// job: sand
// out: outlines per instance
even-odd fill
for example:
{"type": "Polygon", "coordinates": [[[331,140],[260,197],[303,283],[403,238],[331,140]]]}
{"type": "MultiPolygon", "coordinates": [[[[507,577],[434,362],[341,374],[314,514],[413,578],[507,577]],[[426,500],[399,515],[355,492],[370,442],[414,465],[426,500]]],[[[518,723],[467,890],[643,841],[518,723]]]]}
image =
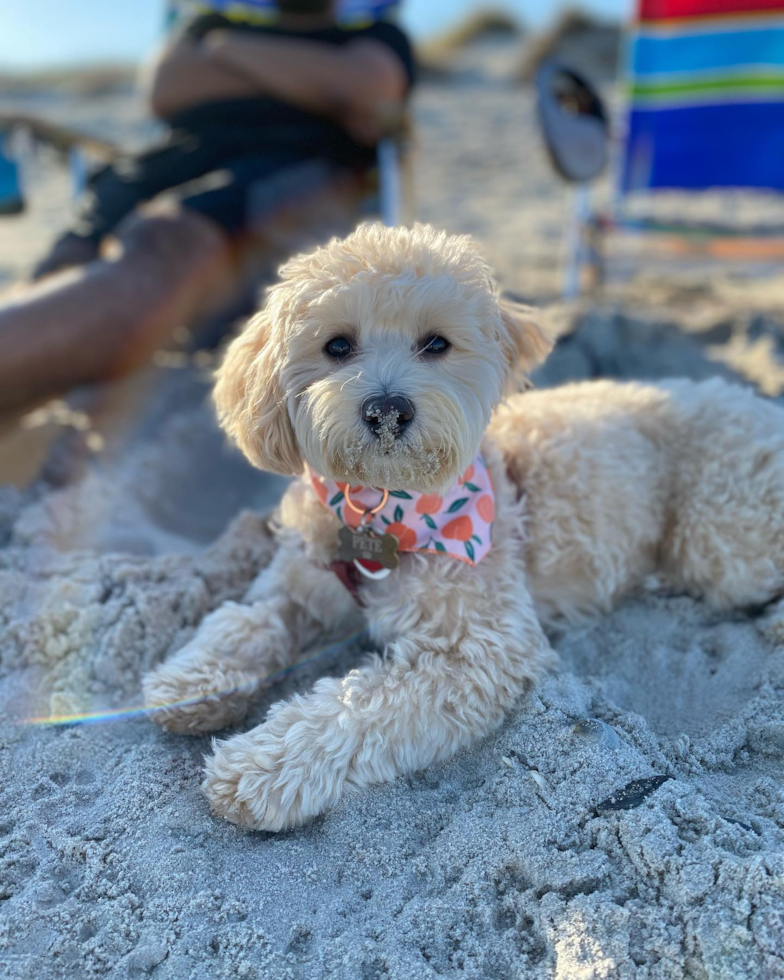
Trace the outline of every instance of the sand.
{"type": "MultiPolygon", "coordinates": [[[[210,817],[197,785],[209,739],[168,736],[137,715],[60,728],[20,723],[31,716],[138,705],[139,674],[187,641],[205,614],[226,599],[239,599],[272,552],[262,514],[280,494],[284,482],[254,473],[222,443],[207,403],[209,356],[198,361],[177,356],[111,391],[83,418],[83,393],[36,416],[15,433],[46,460],[32,485],[0,488],[0,977],[36,979],[104,977],[413,980],[438,977],[535,980],[770,980],[784,976],[784,631],[759,611],[721,617],[689,598],[648,590],[592,626],[551,636],[563,667],[520,703],[500,731],[450,762],[348,800],[306,828],[282,835],[250,834],[210,817]],[[617,733],[617,747],[585,740],[572,730],[584,719],[601,719],[617,733]],[[605,809],[602,803],[636,779],[652,790],[631,809],[605,809]]],[[[536,137],[530,92],[476,71],[460,84],[423,87],[417,107],[421,143],[417,163],[420,217],[480,237],[510,292],[545,303],[562,340],[536,380],[541,386],[575,378],[723,375],[779,398],[784,390],[784,291],[779,280],[712,267],[617,263],[622,274],[600,300],[554,303],[567,194],[552,177],[536,137]]],[[[13,282],[63,215],[57,174],[42,161],[40,185],[49,195],[28,217],[0,227],[0,273],[13,282]]],[[[260,723],[269,704],[355,663],[364,646],[357,639],[331,648],[284,678],[256,707],[247,724],[260,723]]],[[[131,133],[135,108],[98,99],[80,107],[82,118],[125,120],[131,133]]]]}

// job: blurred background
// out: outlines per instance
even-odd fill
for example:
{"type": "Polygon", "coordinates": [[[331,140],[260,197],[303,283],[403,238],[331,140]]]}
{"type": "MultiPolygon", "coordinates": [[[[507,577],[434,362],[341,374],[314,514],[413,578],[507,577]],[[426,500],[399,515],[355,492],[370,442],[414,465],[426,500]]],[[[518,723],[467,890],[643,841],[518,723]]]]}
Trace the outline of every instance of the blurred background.
{"type": "MultiPolygon", "coordinates": [[[[4,70],[24,72],[94,64],[137,63],[159,40],[166,13],[166,0],[137,0],[133,3],[115,3],[109,8],[98,0],[74,0],[66,5],[55,0],[33,0],[23,5],[4,0],[2,5],[3,31],[0,40],[0,65],[4,70]]],[[[405,0],[399,20],[418,42],[425,43],[476,14],[489,11],[505,15],[522,27],[540,31],[550,25],[568,4],[533,0],[509,0],[505,3],[479,4],[472,0],[405,0]]],[[[581,6],[585,12],[600,18],[619,22],[631,13],[631,0],[589,0],[581,6]]]]}
{"type": "MultiPolygon", "coordinates": [[[[550,167],[535,120],[533,82],[538,65],[548,56],[561,56],[605,88],[616,78],[622,49],[621,24],[632,15],[631,0],[590,0],[578,10],[566,4],[519,0],[491,5],[465,0],[403,0],[398,19],[415,44],[420,73],[413,104],[415,131],[411,156],[415,217],[477,236],[488,244],[500,275],[528,296],[558,295],[565,207],[570,208],[569,192],[550,167]]],[[[3,30],[0,36],[0,113],[32,113],[134,150],[157,135],[137,82],[145,62],[162,42],[167,11],[164,0],[106,5],[95,0],[76,0],[66,5],[53,0],[35,0],[18,6],[3,0],[3,30]]],[[[0,221],[0,285],[18,280],[44,251],[47,239],[61,231],[68,219],[71,193],[68,174],[41,153],[26,155],[23,177],[28,185],[26,213],[17,218],[0,221]]]]}
{"type": "MultiPolygon", "coordinates": [[[[784,392],[784,290],[781,276],[784,209],[779,191],[757,187],[667,189],[627,196],[622,205],[630,226],[617,223],[619,175],[630,121],[627,66],[633,46],[636,5],[630,0],[588,0],[580,7],[524,0],[488,5],[465,0],[402,0],[398,17],[414,42],[419,67],[405,149],[407,216],[478,239],[507,294],[542,307],[548,327],[560,338],[556,350],[534,380],[541,385],[595,377],[640,378],[724,376],[752,384],[773,397],[784,392]],[[542,127],[541,68],[563,64],[589,82],[600,100],[610,162],[581,182],[564,179],[542,127]],[[761,240],[713,235],[717,224],[765,231],[761,240]],[[598,228],[601,232],[601,282],[590,267],[598,228]]],[[[104,516],[98,521],[92,496],[59,545],[85,544],[153,553],[197,549],[218,536],[241,506],[264,509],[277,499],[283,482],[259,475],[226,449],[207,401],[221,340],[236,327],[237,319],[226,319],[209,345],[180,330],[174,348],[157,351],[151,371],[117,384],[73,392],[9,421],[0,417],[0,483],[49,487],[76,484],[87,474],[100,489],[104,516]],[[194,480],[203,492],[193,499],[194,480]]],[[[22,5],[1,0],[4,21],[0,39],[0,114],[35,117],[132,151],[148,144],[162,129],[152,118],[139,81],[145,63],[164,36],[167,8],[162,0],[107,4],[92,0],[30,0],[22,5]]],[[[73,207],[73,162],[49,142],[23,138],[13,143],[26,208],[0,220],[0,287],[12,297],[54,238],[67,226],[73,207]]],[[[778,137],[769,127],[743,157],[765,161],[778,137]]],[[[562,118],[593,112],[590,98],[562,99],[562,118]]],[[[584,163],[586,144],[568,132],[566,142],[584,163]]],[[[274,261],[253,283],[256,291],[275,275],[274,261]]],[[[742,138],[724,141],[746,150],[742,138]]],[[[720,0],[698,0],[712,10],[720,0]]]]}

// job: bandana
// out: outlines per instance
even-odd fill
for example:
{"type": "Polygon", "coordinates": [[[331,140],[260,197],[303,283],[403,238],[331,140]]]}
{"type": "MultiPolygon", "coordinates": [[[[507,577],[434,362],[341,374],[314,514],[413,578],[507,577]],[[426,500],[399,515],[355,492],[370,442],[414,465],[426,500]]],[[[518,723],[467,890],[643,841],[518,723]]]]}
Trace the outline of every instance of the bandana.
{"type": "MultiPolygon", "coordinates": [[[[398,539],[400,552],[417,552],[447,555],[472,565],[478,564],[490,551],[492,526],[495,516],[494,491],[484,458],[480,454],[450,489],[441,495],[391,490],[386,504],[365,523],[378,534],[392,534],[398,539]]],[[[362,515],[346,505],[345,496],[346,485],[320,476],[308,467],[307,472],[314,490],[325,507],[333,511],[344,525],[354,529],[361,523],[362,515]]],[[[383,498],[380,490],[354,485],[349,490],[351,503],[361,510],[370,511],[377,507],[383,498]]]]}

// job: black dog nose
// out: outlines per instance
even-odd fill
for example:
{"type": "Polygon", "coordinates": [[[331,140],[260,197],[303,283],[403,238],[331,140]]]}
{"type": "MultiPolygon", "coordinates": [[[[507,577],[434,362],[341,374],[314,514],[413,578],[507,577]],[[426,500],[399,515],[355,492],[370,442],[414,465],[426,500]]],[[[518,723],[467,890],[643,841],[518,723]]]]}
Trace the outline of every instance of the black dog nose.
{"type": "Polygon", "coordinates": [[[394,436],[401,434],[414,418],[415,412],[412,404],[406,397],[394,395],[372,396],[364,401],[361,408],[362,417],[368,427],[379,437],[387,431],[394,436]]]}

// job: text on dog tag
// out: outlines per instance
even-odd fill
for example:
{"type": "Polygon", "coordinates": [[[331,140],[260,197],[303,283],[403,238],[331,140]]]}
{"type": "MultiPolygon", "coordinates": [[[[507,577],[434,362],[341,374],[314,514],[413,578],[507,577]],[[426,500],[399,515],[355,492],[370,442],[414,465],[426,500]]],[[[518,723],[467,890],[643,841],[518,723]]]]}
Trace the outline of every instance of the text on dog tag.
{"type": "Polygon", "coordinates": [[[351,562],[357,560],[377,562],[385,568],[394,569],[399,565],[398,547],[399,543],[397,538],[391,534],[379,535],[373,531],[367,530],[355,531],[345,526],[339,530],[339,542],[340,546],[339,557],[341,561],[351,562]]]}

